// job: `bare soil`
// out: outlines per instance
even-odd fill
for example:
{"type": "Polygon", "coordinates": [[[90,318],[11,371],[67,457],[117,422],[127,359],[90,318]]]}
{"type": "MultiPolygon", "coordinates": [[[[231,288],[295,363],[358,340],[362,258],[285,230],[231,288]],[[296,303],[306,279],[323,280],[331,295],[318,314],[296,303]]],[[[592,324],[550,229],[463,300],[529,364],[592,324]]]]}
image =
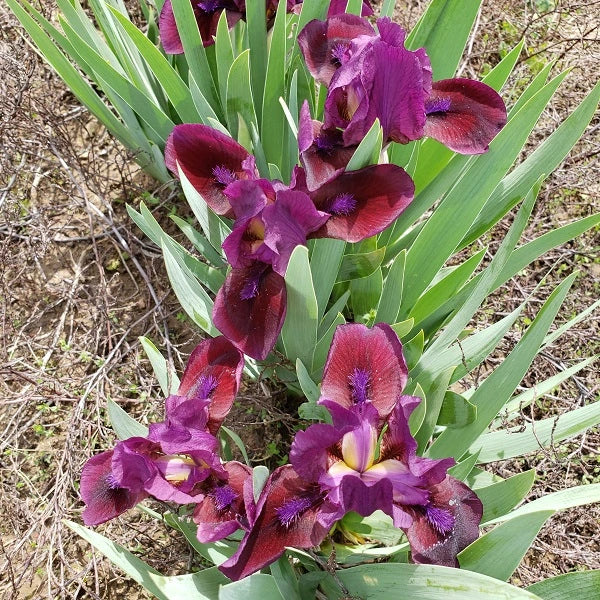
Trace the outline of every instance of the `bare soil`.
{"type": "MultiPolygon", "coordinates": [[[[64,518],[79,522],[82,505],[77,494],[80,469],[89,456],[110,447],[114,439],[105,411],[108,397],[138,418],[151,420],[161,416],[162,396],[137,338],[143,334],[153,340],[180,372],[200,336],[182,312],[169,287],[159,250],[138,231],[127,215],[124,204],[149,203],[166,228],[168,212],[188,215],[176,185],[161,186],[139,171],[131,157],[95,122],[24,40],[16,20],[3,4],[0,8],[0,422],[0,592],[6,599],[77,598],[143,598],[148,597],[62,524],[64,518]]],[[[524,36],[526,49],[508,89],[521,89],[547,61],[555,60],[554,74],[567,67],[573,69],[534,132],[529,151],[554,130],[591,88],[600,74],[600,2],[534,0],[527,2],[485,0],[461,70],[462,76],[478,78],[524,36]]],[[[481,376],[499,364],[557,282],[576,269],[581,273],[558,319],[557,326],[590,305],[600,293],[600,232],[598,228],[546,255],[486,303],[475,325],[482,326],[517,306],[546,277],[527,314],[477,376],[481,376]]],[[[527,240],[567,222],[600,210],[600,117],[597,113],[583,140],[544,185],[525,236],[527,240]]],[[[600,568],[600,506],[574,509],[553,517],[542,531],[512,581],[524,585],[574,569],[600,568]]],[[[253,461],[273,466],[283,460],[294,425],[295,409],[276,386],[264,384],[244,387],[228,423],[246,441],[253,461]]],[[[539,476],[531,497],[583,483],[600,482],[599,432],[596,428],[574,440],[521,459],[492,466],[502,477],[533,467],[539,476]]],[[[97,530],[132,550],[162,573],[185,573],[198,560],[179,536],[134,510],[97,530]]],[[[550,346],[538,359],[522,384],[524,389],[555,374],[583,357],[600,353],[597,312],[550,346]]],[[[597,399],[600,382],[596,364],[536,402],[533,413],[522,414],[523,421],[555,414],[597,399]]],[[[411,27],[427,2],[416,0],[398,7],[399,21],[411,27]]],[[[493,253],[508,226],[502,222],[486,242],[493,253]]],[[[46,1],[39,7],[49,15],[54,7],[46,1]]]]}

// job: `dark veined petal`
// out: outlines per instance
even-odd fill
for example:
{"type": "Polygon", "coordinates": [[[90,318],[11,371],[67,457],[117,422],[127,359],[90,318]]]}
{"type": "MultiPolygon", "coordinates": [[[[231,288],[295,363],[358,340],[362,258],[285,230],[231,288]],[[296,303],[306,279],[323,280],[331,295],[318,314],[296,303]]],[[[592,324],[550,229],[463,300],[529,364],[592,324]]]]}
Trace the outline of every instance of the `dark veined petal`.
{"type": "Polygon", "coordinates": [[[229,476],[227,482],[219,482],[211,489],[207,490],[204,499],[196,506],[193,516],[194,522],[198,525],[197,534],[198,540],[203,543],[213,542],[224,538],[243,526],[247,527],[248,521],[244,504],[244,488],[247,482],[252,479],[252,470],[245,465],[236,461],[229,461],[224,466],[229,476]]]}
{"type": "Polygon", "coordinates": [[[238,580],[255,572],[278,559],[283,553],[287,546],[298,548],[308,548],[319,545],[327,535],[329,528],[320,524],[318,520],[319,510],[323,502],[322,496],[315,484],[308,484],[299,478],[291,466],[287,465],[275,470],[268,480],[258,502],[256,519],[251,529],[242,540],[235,554],[218,568],[232,580],[238,580]]]}
{"type": "MultiPolygon", "coordinates": [[[[373,73],[372,86],[369,93],[369,108],[363,129],[371,126],[375,118],[379,118],[383,131],[384,139],[402,143],[422,138],[426,121],[425,110],[425,91],[431,80],[431,72],[424,69],[418,53],[409,51],[403,47],[397,47],[380,42],[374,44],[365,58],[363,68],[366,72],[373,73]]],[[[345,137],[352,135],[350,130],[345,137]]]]}
{"type": "Polygon", "coordinates": [[[412,560],[417,563],[434,564],[453,567],[458,565],[456,555],[479,536],[479,525],[483,511],[482,503],[473,491],[465,484],[449,476],[444,481],[430,489],[431,497],[429,506],[408,510],[413,518],[413,523],[406,531],[411,547],[412,560]]]}
{"type": "Polygon", "coordinates": [[[381,446],[381,460],[394,459],[402,462],[408,464],[409,459],[416,454],[417,444],[416,440],[411,435],[408,421],[411,414],[422,400],[414,396],[401,395],[388,418],[388,427],[382,439],[381,446]]]}
{"type": "Polygon", "coordinates": [[[400,167],[390,164],[368,166],[357,171],[346,172],[331,180],[313,192],[311,196],[317,208],[333,216],[312,237],[330,237],[345,240],[349,242],[357,242],[381,232],[397,218],[411,202],[414,196],[414,183],[408,174],[400,167]]]}
{"type": "Polygon", "coordinates": [[[243,352],[255,359],[264,360],[274,346],[285,320],[287,295],[284,278],[273,271],[269,265],[258,263],[250,267],[231,270],[216,297],[213,309],[213,319],[215,326],[243,352]]]}
{"type": "MultiPolygon", "coordinates": [[[[209,413],[208,430],[214,434],[229,411],[239,388],[244,362],[243,354],[225,337],[221,336],[205,340],[198,345],[191,354],[181,381],[177,397],[183,397],[189,400],[211,400],[208,409],[209,413]]],[[[169,404],[167,404],[167,417],[169,412],[169,404]]]]}
{"type": "Polygon", "coordinates": [[[165,0],[159,18],[159,27],[161,42],[166,53],[171,54],[182,54],[184,51],[177,27],[172,7],[171,0],[165,0]]]}
{"type": "Polygon", "coordinates": [[[199,192],[213,211],[220,215],[234,216],[228,199],[222,192],[231,183],[239,179],[246,179],[250,176],[242,164],[250,156],[244,148],[230,137],[210,127],[200,124],[183,124],[175,126],[167,141],[165,151],[165,160],[167,167],[177,175],[177,162],[193,187],[199,192]]]}
{"type": "Polygon", "coordinates": [[[497,92],[482,82],[465,79],[448,79],[433,83],[431,94],[426,102],[427,120],[425,126],[425,135],[434,138],[452,150],[464,154],[479,154],[487,151],[491,141],[506,124],[507,117],[505,104],[497,92]]]}
{"type": "Polygon", "coordinates": [[[89,526],[103,523],[121,514],[134,506],[149,495],[134,481],[131,487],[125,487],[117,482],[112,471],[113,449],[94,456],[87,461],[83,468],[81,476],[80,489],[81,496],[86,505],[82,515],[84,523],[89,526]]]}
{"type": "Polygon", "coordinates": [[[352,40],[362,35],[375,36],[375,32],[367,20],[355,15],[345,14],[340,14],[324,21],[314,20],[308,23],[298,35],[298,43],[304,56],[308,70],[318,82],[328,86],[335,72],[340,65],[341,56],[352,40]]]}
{"type": "Polygon", "coordinates": [[[360,324],[348,324],[338,326],[334,334],[324,371],[321,389],[321,397],[337,403],[346,408],[365,402],[372,402],[382,419],[387,417],[400,397],[408,379],[408,372],[402,351],[402,346],[396,334],[388,324],[378,323],[372,329],[360,324]]]}

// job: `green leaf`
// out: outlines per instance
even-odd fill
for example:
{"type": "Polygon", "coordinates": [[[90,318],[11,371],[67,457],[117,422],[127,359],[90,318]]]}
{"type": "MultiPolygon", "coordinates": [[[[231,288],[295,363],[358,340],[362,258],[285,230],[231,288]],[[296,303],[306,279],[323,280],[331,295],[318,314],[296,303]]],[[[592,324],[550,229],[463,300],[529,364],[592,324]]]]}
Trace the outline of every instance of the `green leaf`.
{"type": "Polygon", "coordinates": [[[268,469],[265,465],[260,465],[253,468],[252,478],[253,486],[253,494],[255,502],[257,502],[267,481],[270,474],[268,469]]]}
{"type": "Polygon", "coordinates": [[[316,403],[319,398],[320,394],[318,387],[311,378],[306,368],[300,359],[296,359],[296,370],[298,381],[305,396],[311,403],[316,403]]]}
{"type": "Polygon", "coordinates": [[[396,322],[399,314],[402,301],[403,286],[404,278],[404,269],[406,257],[406,251],[402,251],[395,258],[387,273],[385,278],[382,292],[377,309],[376,322],[382,322],[392,324],[396,322]]]}
{"type": "Polygon", "coordinates": [[[287,358],[294,363],[299,357],[305,365],[312,365],[312,358],[317,339],[318,315],[317,301],[313,284],[308,257],[308,249],[304,246],[297,246],[292,253],[285,276],[285,280],[287,291],[287,310],[285,322],[281,334],[287,358]]]}
{"type": "Polygon", "coordinates": [[[351,294],[350,299],[355,321],[362,319],[368,322],[371,320],[371,315],[374,315],[382,292],[383,280],[381,268],[378,268],[369,276],[354,280],[350,282],[350,290],[351,294]]]}
{"type": "Polygon", "coordinates": [[[169,215],[171,219],[179,228],[202,256],[208,261],[218,268],[224,268],[227,264],[220,255],[215,250],[203,234],[198,231],[185,220],[175,215],[169,215]]]}
{"type": "Polygon", "coordinates": [[[107,401],[107,409],[111,425],[117,436],[121,441],[132,437],[146,437],[148,434],[148,428],[135,420],[110,398],[107,401]]]}
{"type": "Polygon", "coordinates": [[[444,397],[437,423],[438,425],[450,427],[462,427],[475,421],[477,414],[477,408],[461,395],[448,389],[444,397]]]}
{"type": "Polygon", "coordinates": [[[466,246],[479,237],[503,217],[520,199],[540,176],[552,172],[559,165],[582,134],[595,113],[600,97],[600,82],[592,90],[586,98],[568,118],[546,139],[537,147],[535,151],[503,179],[501,184],[493,192],[461,243],[461,247],[466,246]]]}
{"type": "Polygon", "coordinates": [[[228,25],[226,11],[222,11],[218,21],[214,47],[216,60],[219,90],[222,104],[225,105],[227,98],[227,87],[228,75],[235,58],[228,25]]]}
{"type": "Polygon", "coordinates": [[[403,343],[403,350],[405,358],[409,371],[409,372],[413,370],[415,366],[422,357],[424,345],[424,337],[422,329],[411,339],[403,343]]]}
{"type": "Polygon", "coordinates": [[[600,401],[584,407],[569,411],[557,417],[540,420],[525,426],[525,430],[520,426],[504,430],[481,435],[471,446],[470,451],[480,450],[480,462],[485,463],[519,456],[556,443],[579,434],[587,429],[600,423],[600,401]]]}
{"type": "Polygon", "coordinates": [[[524,499],[531,489],[535,480],[535,470],[528,470],[488,486],[477,489],[477,494],[484,506],[484,511],[481,523],[484,524],[496,518],[506,514],[524,499]]]}
{"type": "Polygon", "coordinates": [[[421,598],[429,600],[505,600],[539,600],[535,595],[501,581],[479,574],[453,568],[429,565],[391,564],[369,564],[338,571],[337,575],[352,595],[373,600],[387,600],[397,596],[400,589],[406,598],[421,598]]]}
{"type": "Polygon", "coordinates": [[[109,540],[100,534],[68,520],[63,520],[65,524],[76,533],[91,544],[141,586],[160,600],[179,600],[183,598],[191,600],[216,600],[220,586],[229,580],[215,567],[192,574],[172,577],[165,577],[123,547],[109,540]]]}
{"type": "Polygon", "coordinates": [[[452,270],[439,281],[433,285],[419,298],[410,312],[410,316],[418,324],[456,294],[460,288],[464,285],[478,267],[488,248],[484,248],[452,270]]]}
{"type": "Polygon", "coordinates": [[[241,598],[267,600],[284,600],[277,586],[275,579],[270,575],[258,573],[238,581],[222,586],[219,591],[218,600],[240,600],[241,598]]]}
{"type": "Polygon", "coordinates": [[[230,438],[240,451],[245,462],[250,467],[250,463],[245,446],[242,440],[236,433],[225,426],[221,424],[220,431],[226,434],[230,438]]]}
{"type": "Polygon", "coordinates": [[[430,59],[433,71],[436,80],[451,78],[454,74],[467,42],[468,37],[480,7],[481,0],[433,0],[429,5],[426,11],[409,35],[406,41],[406,47],[411,51],[424,46],[430,59]]]}
{"type": "Polygon", "coordinates": [[[344,324],[346,321],[343,315],[338,312],[337,315],[327,330],[319,340],[316,346],[313,358],[312,373],[316,380],[320,380],[322,377],[323,370],[330,348],[335,331],[338,326],[344,324]]]}
{"type": "MultiPolygon", "coordinates": [[[[552,293],[539,312],[535,319],[511,353],[479,387],[470,398],[470,402],[477,406],[478,416],[474,423],[459,429],[447,429],[441,433],[429,450],[429,457],[436,458],[450,456],[459,456],[474,443],[498,413],[514,391],[529,367],[572,284],[575,276],[573,274],[560,284],[552,293]]],[[[478,450],[474,448],[471,452],[478,450]]]]}
{"type": "Polygon", "coordinates": [[[169,246],[164,239],[162,245],[163,255],[168,276],[172,287],[183,309],[197,325],[212,337],[219,335],[212,322],[212,315],[213,301],[183,261],[169,246]]]}
{"type": "Polygon", "coordinates": [[[158,81],[184,123],[192,123],[203,122],[196,108],[190,94],[189,89],[181,78],[154,44],[122,14],[113,7],[109,7],[120,25],[135,45],[158,81]]]}
{"type": "Polygon", "coordinates": [[[285,73],[286,43],[286,6],[281,2],[278,6],[274,23],[270,35],[270,45],[268,55],[267,71],[262,105],[259,104],[257,110],[262,109],[261,139],[267,161],[281,166],[285,164],[284,157],[287,152],[287,143],[286,136],[289,135],[289,130],[286,126],[285,114],[279,103],[279,99],[286,96],[285,73]]]}
{"type": "Polygon", "coordinates": [[[399,338],[402,338],[409,334],[413,329],[414,324],[414,320],[412,318],[407,320],[396,323],[391,326],[394,331],[399,338]]]}
{"type": "Polygon", "coordinates": [[[388,545],[397,545],[404,536],[401,530],[395,528],[391,517],[379,509],[366,517],[362,517],[357,513],[352,511],[347,513],[343,518],[341,522],[342,529],[359,535],[364,538],[388,545]]]}
{"type": "Polygon", "coordinates": [[[597,600],[600,587],[600,570],[594,570],[590,571],[578,572],[569,573],[543,580],[528,587],[527,590],[535,594],[544,600],[571,600],[576,597],[579,600],[597,600]]]}
{"type": "Polygon", "coordinates": [[[217,87],[210,68],[195,16],[192,4],[187,2],[173,2],[173,10],[179,35],[184,48],[184,55],[189,67],[190,75],[209,104],[215,112],[220,113],[221,109],[217,87]]]}
{"type": "Polygon", "coordinates": [[[453,477],[463,482],[468,477],[472,470],[478,459],[478,454],[473,455],[469,455],[464,459],[459,462],[448,470],[448,474],[453,477]]]}
{"type": "Polygon", "coordinates": [[[319,311],[319,317],[322,318],[339,271],[346,244],[343,240],[323,238],[312,241],[312,248],[310,258],[310,263],[319,311]]]}
{"type": "Polygon", "coordinates": [[[547,494],[533,501],[523,505],[511,513],[495,518],[492,522],[499,522],[511,519],[517,516],[534,512],[548,510],[558,511],[588,504],[596,503],[600,501],[600,484],[590,484],[570,488],[549,494],[547,494]]]}
{"type": "Polygon", "coordinates": [[[512,398],[505,406],[502,412],[502,417],[500,420],[504,423],[518,417],[521,411],[537,399],[549,393],[563,382],[584,368],[598,360],[598,356],[593,356],[574,365],[540,383],[536,383],[534,386],[512,398]]]}
{"type": "Polygon", "coordinates": [[[551,509],[520,516],[500,525],[484,535],[471,544],[458,555],[461,568],[480,573],[502,580],[507,580],[512,574],[531,545],[545,521],[555,513],[551,509]]]}
{"type": "Polygon", "coordinates": [[[275,580],[278,589],[283,599],[288,600],[301,600],[298,580],[287,556],[283,555],[280,559],[270,565],[271,574],[275,580]]]}
{"type": "Polygon", "coordinates": [[[383,140],[383,135],[379,120],[376,118],[373,124],[360,143],[346,167],[345,171],[354,171],[370,165],[378,163],[381,152],[383,140]]]}
{"type": "Polygon", "coordinates": [[[318,331],[318,337],[321,338],[326,335],[330,328],[332,323],[339,320],[338,314],[342,312],[350,295],[349,290],[345,290],[329,309],[322,319],[318,331]]]}
{"type": "Polygon", "coordinates": [[[238,137],[238,117],[241,117],[249,129],[251,125],[256,124],[256,117],[254,106],[252,91],[250,85],[250,75],[249,50],[245,50],[237,56],[230,69],[227,81],[227,118],[228,128],[234,139],[238,137]]]}
{"type": "MultiPolygon", "coordinates": [[[[267,46],[266,13],[265,0],[255,0],[246,4],[246,15],[248,38],[248,46],[251,50],[250,57],[251,87],[253,91],[256,107],[262,107],[268,61],[267,46]]],[[[259,120],[262,116],[262,112],[259,110],[256,111],[259,120]]],[[[260,121],[257,125],[261,125],[260,121]]]]}
{"type": "Polygon", "coordinates": [[[418,235],[407,254],[405,274],[405,290],[403,302],[411,308],[416,300],[432,281],[436,274],[456,248],[490,195],[506,173],[518,155],[529,134],[547,103],[563,78],[558,77],[554,80],[528,102],[525,106],[503,129],[493,140],[487,153],[476,157],[470,164],[466,172],[450,190],[418,235]],[[461,220],[455,219],[457,206],[460,206],[461,220]]]}
{"type": "Polygon", "coordinates": [[[415,436],[421,427],[425,418],[427,410],[427,401],[425,393],[418,383],[410,394],[422,399],[421,401],[416,407],[411,414],[409,418],[409,427],[411,435],[415,436]]]}
{"type": "Polygon", "coordinates": [[[418,453],[422,454],[426,447],[437,423],[448,385],[455,367],[450,367],[441,373],[425,391],[427,398],[426,414],[423,422],[415,437],[418,444],[418,453]]]}
{"type": "Polygon", "coordinates": [[[516,64],[524,45],[525,40],[523,38],[509,53],[505,55],[499,63],[481,80],[488,85],[497,91],[500,91],[506,83],[516,64]]]}
{"type": "Polygon", "coordinates": [[[337,275],[337,282],[349,281],[367,277],[376,271],[382,263],[385,253],[385,248],[380,248],[375,251],[352,254],[347,254],[343,256],[337,275]]]}
{"type": "Polygon", "coordinates": [[[138,338],[147,356],[150,361],[155,375],[158,381],[162,391],[165,396],[172,394],[176,394],[179,387],[179,378],[169,367],[167,362],[152,341],[142,336],[138,338]]]}

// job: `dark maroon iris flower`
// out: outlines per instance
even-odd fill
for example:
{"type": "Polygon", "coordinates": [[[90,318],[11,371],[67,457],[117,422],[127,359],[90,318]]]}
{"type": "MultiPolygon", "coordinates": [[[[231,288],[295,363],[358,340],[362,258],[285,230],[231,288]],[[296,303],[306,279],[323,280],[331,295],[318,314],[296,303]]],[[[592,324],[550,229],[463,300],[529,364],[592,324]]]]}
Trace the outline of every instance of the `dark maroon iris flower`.
{"type": "Polygon", "coordinates": [[[202,196],[210,208],[217,214],[232,218],[233,212],[229,200],[223,193],[227,186],[238,180],[253,179],[258,177],[253,157],[243,147],[230,137],[210,127],[199,124],[184,124],[175,126],[167,141],[165,151],[165,164],[176,176],[178,172],[178,165],[192,185],[202,196]]]}
{"type": "Polygon", "coordinates": [[[450,79],[433,83],[430,61],[424,49],[410,51],[405,48],[405,31],[386,18],[377,20],[378,34],[365,19],[338,17],[324,22],[312,20],[297,37],[308,68],[314,78],[329,87],[325,105],[324,128],[328,130],[342,129],[344,146],[359,144],[377,117],[382,125],[385,140],[406,143],[426,135],[439,141],[455,151],[466,154],[478,154],[486,151],[490,142],[506,122],[506,108],[500,96],[490,87],[480,82],[463,79],[450,79]]]}
{"type": "Polygon", "coordinates": [[[290,452],[291,465],[276,470],[267,483],[256,506],[255,519],[236,553],[219,568],[233,580],[245,577],[277,559],[287,547],[308,548],[321,543],[334,523],[351,510],[365,517],[380,509],[392,518],[395,526],[404,530],[410,543],[414,562],[458,566],[456,555],[478,537],[483,504],[466,485],[447,475],[448,468],[454,464],[454,459],[429,459],[416,456],[417,443],[410,433],[408,420],[421,399],[401,394],[408,377],[401,345],[390,326],[381,324],[370,330],[359,324],[338,326],[328,359],[319,403],[329,409],[333,424],[317,424],[297,433],[290,452]]]}
{"type": "Polygon", "coordinates": [[[204,341],[193,351],[176,395],[169,396],[166,401],[166,418],[163,422],[151,424],[147,438],[135,437],[118,442],[114,449],[92,457],[83,468],[81,480],[81,496],[87,506],[82,515],[86,525],[96,525],[116,517],[148,496],[181,504],[196,503],[202,500],[208,489],[226,483],[229,475],[221,463],[218,453],[219,444],[214,435],[231,407],[239,386],[244,362],[243,355],[225,338],[220,337],[204,341]]]}

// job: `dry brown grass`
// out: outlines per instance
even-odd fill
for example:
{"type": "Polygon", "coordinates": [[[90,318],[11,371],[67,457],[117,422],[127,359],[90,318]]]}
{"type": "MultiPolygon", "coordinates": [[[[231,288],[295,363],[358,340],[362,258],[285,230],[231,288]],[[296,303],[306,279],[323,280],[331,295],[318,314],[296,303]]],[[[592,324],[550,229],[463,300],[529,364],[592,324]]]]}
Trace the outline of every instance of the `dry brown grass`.
{"type": "MultiPolygon", "coordinates": [[[[3,99],[0,121],[0,273],[1,316],[0,385],[0,503],[2,515],[0,553],[0,591],[8,598],[133,598],[145,596],[61,524],[61,518],[79,519],[78,479],[83,462],[95,452],[108,448],[113,439],[105,414],[106,398],[116,399],[135,416],[153,418],[161,413],[160,393],[136,338],[145,334],[169,352],[169,358],[179,371],[199,336],[182,317],[167,282],[159,252],[136,229],[125,214],[124,202],[137,203],[147,192],[157,199],[163,215],[171,209],[183,210],[171,186],[160,187],[137,170],[129,156],[98,126],[20,37],[16,21],[2,5],[0,12],[0,92],[3,99]]],[[[511,83],[521,87],[539,67],[538,61],[557,60],[556,70],[569,66],[574,70],[536,130],[532,146],[548,135],[589,90],[598,76],[600,2],[555,1],[553,10],[544,16],[534,13],[530,2],[485,2],[462,74],[476,77],[482,67],[499,61],[498,49],[505,49],[526,35],[526,53],[511,83]]],[[[531,306],[534,312],[559,279],[576,268],[582,272],[559,320],[563,321],[591,303],[600,292],[600,234],[597,229],[546,256],[492,299],[481,312],[480,325],[519,304],[552,267],[554,272],[531,306]]],[[[596,116],[585,137],[559,169],[548,179],[538,202],[526,239],[600,208],[599,120],[596,116]]],[[[543,531],[516,576],[524,583],[577,567],[600,568],[598,537],[599,510],[596,506],[554,517],[543,531]]],[[[534,466],[540,478],[534,496],[582,482],[599,481],[598,432],[593,430],[573,442],[558,445],[550,452],[495,466],[503,476],[534,466]]],[[[162,572],[183,573],[195,559],[181,539],[140,514],[133,512],[100,528],[102,533],[132,549],[162,572]]],[[[260,439],[289,439],[289,408],[283,404],[277,389],[246,389],[230,426],[242,425],[255,461],[277,459],[261,449],[260,439]]],[[[562,338],[537,360],[523,384],[526,388],[571,364],[574,358],[599,352],[597,313],[562,338]]],[[[595,369],[589,369],[538,404],[549,414],[557,413],[597,397],[600,381],[595,369]]],[[[415,1],[403,3],[401,17],[409,26],[427,3],[415,1]]],[[[493,368],[521,334],[518,328],[484,368],[493,368]]],[[[490,241],[492,248],[508,225],[501,224],[490,241]]]]}

